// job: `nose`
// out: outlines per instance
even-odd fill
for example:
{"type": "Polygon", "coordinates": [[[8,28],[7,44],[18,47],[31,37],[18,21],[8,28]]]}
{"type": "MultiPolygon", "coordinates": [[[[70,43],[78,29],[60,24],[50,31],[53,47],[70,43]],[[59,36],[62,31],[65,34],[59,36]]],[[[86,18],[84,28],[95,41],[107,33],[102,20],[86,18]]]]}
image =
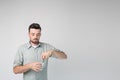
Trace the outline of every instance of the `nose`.
{"type": "Polygon", "coordinates": [[[36,38],[37,38],[37,35],[33,36],[36,38]]]}

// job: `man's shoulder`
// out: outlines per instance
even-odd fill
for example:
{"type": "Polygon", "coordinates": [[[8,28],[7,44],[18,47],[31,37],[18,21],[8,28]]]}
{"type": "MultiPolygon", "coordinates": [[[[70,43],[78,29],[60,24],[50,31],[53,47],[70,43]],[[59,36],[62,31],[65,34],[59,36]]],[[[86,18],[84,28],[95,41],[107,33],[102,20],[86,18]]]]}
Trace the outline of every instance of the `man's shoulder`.
{"type": "Polygon", "coordinates": [[[54,46],[48,43],[44,42],[40,42],[40,44],[41,46],[49,49],[50,48],[54,48],[54,46]]]}
{"type": "Polygon", "coordinates": [[[29,47],[28,43],[23,43],[25,44],[21,44],[19,47],[19,49],[21,49],[29,47]]]}
{"type": "Polygon", "coordinates": [[[50,44],[45,42],[40,42],[40,45],[46,46],[50,46],[50,44]]]}

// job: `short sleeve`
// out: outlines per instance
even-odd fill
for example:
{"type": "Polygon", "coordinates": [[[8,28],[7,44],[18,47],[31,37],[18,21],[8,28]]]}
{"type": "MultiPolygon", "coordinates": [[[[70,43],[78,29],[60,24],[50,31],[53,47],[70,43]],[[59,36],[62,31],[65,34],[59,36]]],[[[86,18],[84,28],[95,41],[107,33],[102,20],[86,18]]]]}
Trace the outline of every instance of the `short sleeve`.
{"type": "Polygon", "coordinates": [[[22,48],[19,48],[18,51],[17,51],[15,56],[14,57],[13,67],[23,65],[23,57],[22,52],[22,48]]]}

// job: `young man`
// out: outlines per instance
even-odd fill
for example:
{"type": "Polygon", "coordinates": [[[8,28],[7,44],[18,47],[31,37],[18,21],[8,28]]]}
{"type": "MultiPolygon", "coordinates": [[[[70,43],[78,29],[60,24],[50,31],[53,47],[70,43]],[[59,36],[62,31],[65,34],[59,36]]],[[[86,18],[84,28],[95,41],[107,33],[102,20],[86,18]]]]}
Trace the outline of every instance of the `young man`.
{"type": "Polygon", "coordinates": [[[41,36],[41,28],[39,24],[35,23],[34,23],[30,25],[28,30],[29,30],[28,34],[29,34],[30,41],[27,43],[21,46],[18,50],[15,56],[13,67],[13,71],[15,74],[22,73],[23,73],[23,80],[47,80],[47,69],[48,61],[49,57],[55,57],[59,59],[66,59],[67,57],[67,56],[64,52],[59,50],[55,48],[49,44],[41,42],[39,42],[39,40],[41,36]]]}

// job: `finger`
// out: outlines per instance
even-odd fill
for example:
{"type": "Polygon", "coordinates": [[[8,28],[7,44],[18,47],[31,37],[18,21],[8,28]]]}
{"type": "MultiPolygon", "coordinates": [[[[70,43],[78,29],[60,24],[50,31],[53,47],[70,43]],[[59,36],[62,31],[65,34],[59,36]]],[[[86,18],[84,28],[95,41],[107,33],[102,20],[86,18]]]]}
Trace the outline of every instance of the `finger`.
{"type": "Polygon", "coordinates": [[[37,72],[39,71],[37,68],[33,68],[35,69],[31,69],[37,72]]]}
{"type": "Polygon", "coordinates": [[[45,58],[45,56],[42,56],[43,61],[45,58]]]}
{"type": "Polygon", "coordinates": [[[40,62],[36,62],[36,64],[42,64],[40,62]]]}
{"type": "Polygon", "coordinates": [[[40,70],[41,69],[36,69],[33,71],[39,72],[40,70]]]}
{"type": "Polygon", "coordinates": [[[41,68],[42,66],[43,65],[40,65],[36,66],[36,68],[41,68]]]}
{"type": "Polygon", "coordinates": [[[37,66],[33,69],[38,70],[42,69],[41,68],[41,66],[37,66]]]}
{"type": "Polygon", "coordinates": [[[42,64],[40,62],[35,65],[38,66],[42,64]]]}

